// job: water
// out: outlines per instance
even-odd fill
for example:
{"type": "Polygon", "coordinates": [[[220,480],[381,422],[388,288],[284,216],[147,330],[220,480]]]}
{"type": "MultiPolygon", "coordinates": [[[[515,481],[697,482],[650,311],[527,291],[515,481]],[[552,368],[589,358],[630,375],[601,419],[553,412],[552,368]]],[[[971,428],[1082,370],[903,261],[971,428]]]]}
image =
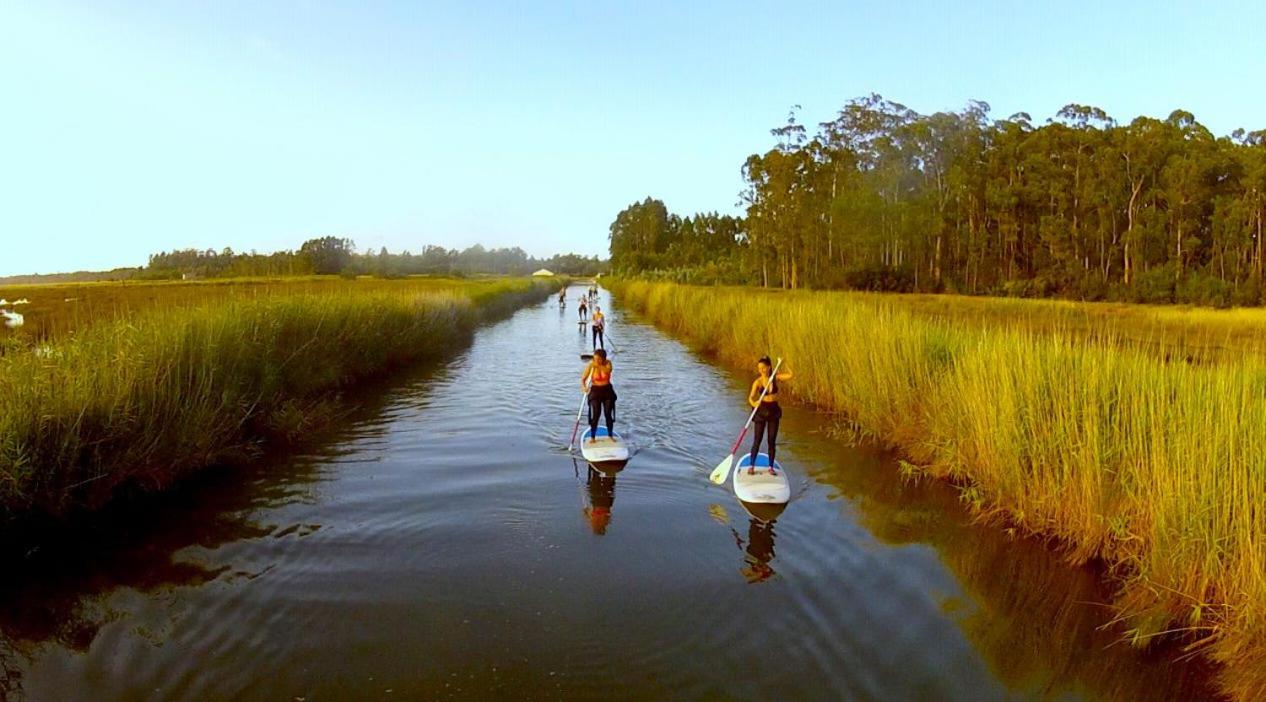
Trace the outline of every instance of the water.
{"type": "Polygon", "coordinates": [[[1136,652],[1103,629],[1105,599],[1092,573],[1066,568],[1044,547],[968,522],[947,486],[903,483],[893,460],[873,448],[850,448],[828,435],[828,417],[787,406],[779,457],[793,479],[794,499],[772,525],[751,518],[727,487],[711,486],[705,476],[727,450],[746,414],[743,399],[749,379],[717,368],[617,307],[612,326],[619,427],[636,449],[631,463],[613,477],[592,472],[565,451],[580,397],[578,354],[588,349],[571,300],[565,312],[548,302],[484,329],[446,363],[364,392],[360,410],[312,453],[268,459],[255,468],[206,475],[182,491],[105,518],[85,537],[37,549],[8,570],[0,592],[0,691],[34,700],[383,699],[1194,699],[1208,696],[1207,673],[1169,651],[1136,652]]]}

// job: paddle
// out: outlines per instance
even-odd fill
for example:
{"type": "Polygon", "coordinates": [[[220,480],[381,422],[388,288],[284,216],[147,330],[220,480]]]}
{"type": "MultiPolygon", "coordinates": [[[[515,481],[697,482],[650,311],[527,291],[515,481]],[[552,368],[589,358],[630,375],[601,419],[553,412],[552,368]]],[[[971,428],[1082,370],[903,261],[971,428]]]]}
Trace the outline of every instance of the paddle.
{"type": "Polygon", "coordinates": [[[576,436],[588,393],[588,390],[582,395],[582,399],[578,411],[576,420],[568,447],[569,452],[573,451],[576,436]]]}
{"type": "MultiPolygon", "coordinates": [[[[743,440],[748,429],[760,405],[772,382],[766,384],[759,397],[756,405],[753,409],[731,451],[716,467],[709,476],[710,481],[718,485],[723,484],[728,477],[734,460],[734,455],[743,440]]],[[[781,363],[781,358],[779,358],[770,374],[771,379],[775,379],[781,363]]]]}

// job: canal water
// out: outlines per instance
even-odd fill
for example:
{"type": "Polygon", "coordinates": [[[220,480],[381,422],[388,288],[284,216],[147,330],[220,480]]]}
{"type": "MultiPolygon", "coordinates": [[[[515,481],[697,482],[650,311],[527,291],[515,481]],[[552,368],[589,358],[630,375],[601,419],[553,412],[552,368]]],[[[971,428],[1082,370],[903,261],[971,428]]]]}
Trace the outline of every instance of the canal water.
{"type": "Polygon", "coordinates": [[[728,449],[745,417],[748,378],[716,367],[608,300],[619,427],[636,450],[630,464],[613,476],[596,473],[565,450],[579,403],[580,353],[589,349],[585,328],[576,323],[574,287],[566,310],[545,302],[485,328],[443,363],[406,374],[356,400],[358,409],[314,450],[202,476],[179,491],[100,519],[87,534],[36,548],[7,568],[0,589],[0,698],[40,700],[770,699],[995,700],[1018,699],[1207,699],[1207,673],[1170,650],[1135,651],[1102,625],[1112,615],[1094,574],[1065,567],[1046,547],[971,523],[946,485],[905,482],[891,456],[832,437],[830,417],[787,406],[779,456],[793,482],[794,499],[772,524],[751,517],[726,486],[712,486],[705,476],[728,449]]]}

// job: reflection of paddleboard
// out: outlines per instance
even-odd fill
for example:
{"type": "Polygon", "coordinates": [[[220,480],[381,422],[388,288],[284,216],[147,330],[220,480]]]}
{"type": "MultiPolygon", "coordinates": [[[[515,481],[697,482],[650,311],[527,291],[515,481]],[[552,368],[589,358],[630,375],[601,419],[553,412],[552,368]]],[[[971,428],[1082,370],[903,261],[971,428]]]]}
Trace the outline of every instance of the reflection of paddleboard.
{"type": "Polygon", "coordinates": [[[605,463],[624,462],[629,459],[628,447],[618,432],[613,435],[608,434],[606,428],[600,426],[597,431],[597,442],[590,443],[591,434],[590,430],[586,429],[580,440],[581,455],[590,463],[605,463]]]}
{"type": "Polygon", "coordinates": [[[769,456],[761,452],[756,459],[756,475],[749,475],[747,470],[751,467],[750,454],[745,454],[740,460],[734,470],[733,481],[733,488],[737,497],[744,502],[762,504],[779,504],[788,502],[790,495],[790,485],[785,472],[777,461],[774,465],[777,475],[769,474],[769,456]]]}

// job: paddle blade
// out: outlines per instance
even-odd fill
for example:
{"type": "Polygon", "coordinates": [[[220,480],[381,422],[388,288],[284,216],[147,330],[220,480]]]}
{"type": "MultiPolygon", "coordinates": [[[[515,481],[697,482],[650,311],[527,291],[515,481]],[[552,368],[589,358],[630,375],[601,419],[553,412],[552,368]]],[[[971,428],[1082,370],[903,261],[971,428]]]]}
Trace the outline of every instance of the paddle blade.
{"type": "Polygon", "coordinates": [[[719,485],[724,483],[728,476],[734,459],[734,455],[730,454],[719,463],[709,476],[709,480],[713,483],[719,485]]]}

